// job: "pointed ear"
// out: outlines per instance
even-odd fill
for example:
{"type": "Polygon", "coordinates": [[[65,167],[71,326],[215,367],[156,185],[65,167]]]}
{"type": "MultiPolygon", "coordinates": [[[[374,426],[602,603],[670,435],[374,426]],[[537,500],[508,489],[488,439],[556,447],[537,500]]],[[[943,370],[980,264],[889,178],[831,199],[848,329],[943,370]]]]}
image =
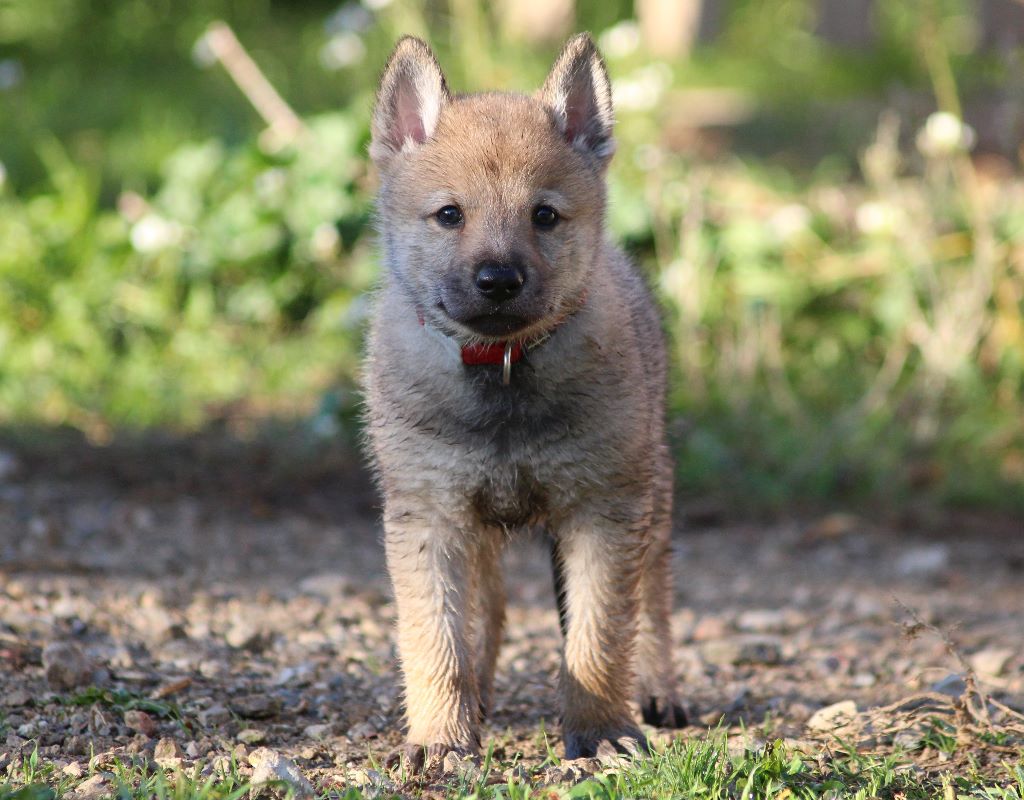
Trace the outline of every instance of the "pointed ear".
{"type": "Polygon", "coordinates": [[[386,66],[379,86],[372,122],[372,136],[369,155],[381,166],[403,150],[412,149],[424,143],[434,132],[442,107],[451,99],[443,73],[430,47],[418,38],[407,36],[400,39],[386,66]]]}
{"type": "Polygon", "coordinates": [[[582,33],[570,38],[557,58],[540,93],[541,100],[554,111],[565,138],[573,147],[585,155],[596,158],[605,166],[613,153],[616,145],[612,136],[613,118],[611,89],[604,61],[588,33],[582,33]]]}

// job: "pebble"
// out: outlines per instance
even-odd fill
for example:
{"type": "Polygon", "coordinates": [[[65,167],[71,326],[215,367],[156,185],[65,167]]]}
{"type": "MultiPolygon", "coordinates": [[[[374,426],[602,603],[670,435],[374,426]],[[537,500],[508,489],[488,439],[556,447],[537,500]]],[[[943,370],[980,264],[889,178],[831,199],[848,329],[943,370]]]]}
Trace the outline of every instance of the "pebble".
{"type": "Polygon", "coordinates": [[[26,706],[32,703],[32,695],[27,691],[20,689],[15,689],[3,696],[0,700],[5,706],[14,708],[26,706]]]}
{"type": "Polygon", "coordinates": [[[702,642],[712,640],[722,639],[728,634],[729,628],[727,623],[722,617],[706,615],[701,617],[694,626],[691,633],[691,639],[695,642],[702,642]]]}
{"type": "Polygon", "coordinates": [[[163,738],[158,741],[155,747],[153,759],[160,766],[166,768],[171,768],[180,766],[183,757],[183,753],[178,743],[173,738],[163,738]]]}
{"type": "Polygon", "coordinates": [[[76,787],[71,793],[71,796],[77,800],[97,800],[110,796],[111,792],[111,787],[110,776],[106,773],[99,773],[87,779],[76,787]]]}
{"type": "Polygon", "coordinates": [[[815,712],[807,722],[807,726],[810,730],[819,731],[831,731],[848,725],[855,719],[858,713],[856,703],[852,700],[845,700],[822,708],[815,712]]]}
{"type": "Polygon", "coordinates": [[[61,767],[61,773],[73,779],[78,778],[85,774],[85,769],[81,763],[76,761],[72,761],[61,767]]]}
{"type": "Polygon", "coordinates": [[[82,649],[77,644],[66,642],[55,642],[46,646],[41,653],[45,677],[51,687],[58,690],[68,690],[89,683],[93,672],[93,665],[82,649]]]}
{"type": "Polygon", "coordinates": [[[795,628],[803,623],[802,615],[793,611],[769,609],[756,609],[743,612],[737,617],[736,625],[739,630],[751,633],[777,633],[795,628]]]}
{"type": "Polygon", "coordinates": [[[742,636],[706,642],[700,646],[700,653],[706,662],[720,666],[749,664],[776,665],[782,660],[781,646],[778,639],[758,636],[742,636]]]}
{"type": "Polygon", "coordinates": [[[955,698],[962,696],[967,688],[965,679],[959,673],[951,673],[930,686],[930,691],[946,695],[955,698]]]}
{"type": "Polygon", "coordinates": [[[1014,656],[1015,651],[1008,648],[993,648],[976,652],[968,658],[970,665],[981,677],[997,677],[1002,674],[1008,661],[1014,656]]]}
{"type": "Polygon", "coordinates": [[[281,700],[272,695],[264,694],[252,694],[233,699],[229,703],[230,709],[243,718],[252,719],[264,719],[273,717],[278,715],[282,708],[281,700]]]}
{"type": "Polygon", "coordinates": [[[376,737],[378,732],[374,726],[369,722],[363,721],[353,726],[348,730],[346,735],[354,742],[362,741],[368,739],[376,737]]]}
{"type": "Polygon", "coordinates": [[[950,550],[948,546],[943,544],[928,544],[909,548],[896,559],[895,568],[898,574],[905,577],[915,577],[924,578],[933,577],[946,570],[949,564],[950,556],[950,550]]]}
{"type": "Polygon", "coordinates": [[[124,713],[124,723],[130,729],[145,735],[147,737],[152,737],[157,731],[157,723],[152,716],[145,712],[140,710],[129,710],[124,713]]]}
{"type": "MultiPolygon", "coordinates": [[[[250,781],[253,787],[250,796],[255,797],[260,793],[256,790],[269,788],[267,784],[282,781],[289,789],[288,794],[296,798],[311,798],[315,794],[312,786],[294,762],[275,751],[264,747],[253,751],[247,758],[254,770],[250,781]]],[[[276,795],[286,794],[278,788],[271,791],[276,795]]]]}
{"type": "Polygon", "coordinates": [[[472,781],[479,777],[480,773],[480,769],[471,756],[467,755],[463,756],[453,751],[449,751],[444,757],[442,761],[442,772],[449,775],[458,775],[466,778],[472,781]]]}
{"type": "Polygon", "coordinates": [[[330,735],[332,731],[333,727],[331,724],[316,724],[305,727],[302,734],[307,738],[314,739],[321,739],[330,735]]]}
{"type": "Polygon", "coordinates": [[[225,706],[219,704],[215,704],[203,710],[198,713],[198,717],[201,723],[206,727],[215,727],[226,723],[231,720],[231,715],[229,711],[225,706]]]}
{"type": "Polygon", "coordinates": [[[263,742],[266,737],[265,731],[254,728],[247,728],[238,732],[236,739],[240,742],[247,744],[257,744],[263,742]]]}

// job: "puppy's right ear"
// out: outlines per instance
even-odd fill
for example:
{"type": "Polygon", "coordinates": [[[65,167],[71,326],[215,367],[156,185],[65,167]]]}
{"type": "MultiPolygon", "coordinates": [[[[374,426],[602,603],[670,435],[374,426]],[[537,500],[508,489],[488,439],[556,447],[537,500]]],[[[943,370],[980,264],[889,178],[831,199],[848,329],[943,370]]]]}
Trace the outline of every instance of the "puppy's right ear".
{"type": "Polygon", "coordinates": [[[407,36],[399,40],[386,66],[379,86],[372,124],[371,157],[380,167],[401,151],[414,149],[424,143],[434,132],[442,107],[451,99],[443,73],[430,47],[418,38],[407,36]]]}

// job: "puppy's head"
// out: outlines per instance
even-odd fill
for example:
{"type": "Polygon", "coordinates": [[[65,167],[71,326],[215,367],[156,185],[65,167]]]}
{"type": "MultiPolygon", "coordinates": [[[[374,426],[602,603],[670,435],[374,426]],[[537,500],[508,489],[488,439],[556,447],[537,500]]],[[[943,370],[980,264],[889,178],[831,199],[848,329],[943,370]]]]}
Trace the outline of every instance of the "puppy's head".
{"type": "Polygon", "coordinates": [[[379,226],[392,278],[433,324],[460,338],[528,338],[554,326],[583,301],[591,268],[601,247],[605,198],[604,172],[613,151],[611,92],[604,64],[589,35],[580,34],[565,44],[541,90],[532,96],[503,93],[452,96],[433,53],[424,42],[407,36],[398,43],[382,77],[373,119],[370,154],[380,170],[379,226]]]}

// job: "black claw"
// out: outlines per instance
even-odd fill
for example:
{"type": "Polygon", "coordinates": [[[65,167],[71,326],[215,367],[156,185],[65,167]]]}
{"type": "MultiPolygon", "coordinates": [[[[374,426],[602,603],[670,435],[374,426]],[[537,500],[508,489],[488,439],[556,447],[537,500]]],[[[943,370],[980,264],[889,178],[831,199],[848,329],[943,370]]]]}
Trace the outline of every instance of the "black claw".
{"type": "Polygon", "coordinates": [[[688,725],[687,715],[682,706],[676,703],[672,703],[663,709],[659,707],[658,698],[651,696],[641,706],[642,717],[645,723],[658,727],[667,728],[682,728],[688,725]]]}
{"type": "Polygon", "coordinates": [[[652,696],[647,698],[647,702],[642,704],[641,709],[643,721],[647,724],[656,726],[660,726],[661,720],[661,715],[658,708],[657,698],[652,696]]]}

